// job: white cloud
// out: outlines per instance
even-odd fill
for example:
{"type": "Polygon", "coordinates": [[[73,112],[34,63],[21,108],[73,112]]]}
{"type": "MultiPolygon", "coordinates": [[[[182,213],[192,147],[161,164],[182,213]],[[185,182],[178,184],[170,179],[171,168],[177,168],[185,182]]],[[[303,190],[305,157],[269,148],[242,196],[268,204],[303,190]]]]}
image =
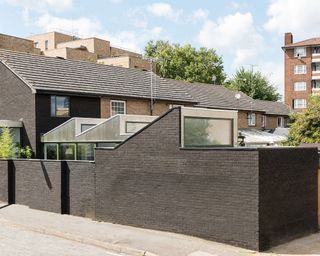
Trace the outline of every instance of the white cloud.
{"type": "Polygon", "coordinates": [[[232,1],[229,5],[232,9],[237,10],[243,9],[248,7],[248,4],[244,2],[238,2],[232,1]]]}
{"type": "Polygon", "coordinates": [[[67,33],[71,33],[77,35],[81,37],[95,36],[99,34],[101,30],[101,25],[99,21],[85,17],[81,17],[76,19],[69,19],[57,17],[52,16],[48,14],[43,14],[45,15],[40,16],[36,22],[35,25],[39,27],[44,31],[52,31],[56,30],[63,31],[67,33]]]}
{"type": "Polygon", "coordinates": [[[237,12],[237,13],[220,18],[216,21],[208,20],[204,23],[198,35],[198,40],[200,44],[206,47],[217,49],[219,54],[233,56],[233,66],[238,66],[256,61],[258,53],[264,48],[264,41],[262,36],[254,25],[253,17],[250,12],[244,13],[237,12]]]}
{"type": "Polygon", "coordinates": [[[143,48],[140,48],[144,46],[145,46],[148,41],[152,39],[156,40],[165,37],[164,32],[162,27],[156,27],[149,29],[145,29],[138,31],[122,31],[114,33],[105,33],[102,37],[110,41],[113,46],[124,48],[129,50],[134,51],[141,53],[143,52],[143,48]]]}
{"type": "Polygon", "coordinates": [[[111,3],[118,4],[122,3],[124,0],[109,0],[111,3]]]}
{"type": "Polygon", "coordinates": [[[40,11],[42,12],[48,10],[60,11],[65,10],[72,7],[73,5],[73,0],[40,0],[42,1],[36,0],[5,0],[6,3],[11,5],[20,7],[24,9],[28,9],[36,11],[40,11]]]}
{"type": "Polygon", "coordinates": [[[202,21],[207,19],[209,12],[210,11],[206,10],[200,8],[198,9],[193,11],[192,20],[195,23],[199,21],[202,21]]]}
{"type": "Polygon", "coordinates": [[[280,34],[287,32],[292,32],[298,36],[305,37],[311,37],[311,34],[319,36],[319,31],[320,21],[319,17],[320,1],[314,0],[295,1],[289,0],[272,0],[269,6],[267,13],[270,16],[268,21],[266,22],[265,27],[268,30],[272,32],[276,32],[280,34]]]}
{"type": "Polygon", "coordinates": [[[258,70],[269,79],[270,82],[273,83],[274,87],[276,87],[278,91],[282,96],[283,98],[284,94],[284,71],[283,64],[282,62],[278,63],[269,61],[261,61],[263,62],[259,62],[255,70],[258,70]]]}
{"type": "Polygon", "coordinates": [[[154,15],[158,17],[165,17],[175,21],[178,21],[179,18],[183,12],[183,10],[181,9],[177,10],[173,9],[171,5],[167,3],[164,3],[160,2],[158,3],[154,3],[150,5],[147,6],[147,11],[154,15]]]}

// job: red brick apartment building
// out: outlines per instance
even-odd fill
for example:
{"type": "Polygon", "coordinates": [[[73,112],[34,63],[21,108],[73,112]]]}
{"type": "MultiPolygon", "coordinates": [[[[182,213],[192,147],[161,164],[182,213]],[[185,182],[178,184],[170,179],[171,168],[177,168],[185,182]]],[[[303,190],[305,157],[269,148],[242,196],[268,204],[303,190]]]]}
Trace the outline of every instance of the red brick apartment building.
{"type": "Polygon", "coordinates": [[[292,33],[285,33],[284,40],[284,45],[282,48],[284,52],[285,74],[285,103],[295,111],[300,111],[306,108],[308,97],[320,91],[320,38],[313,38],[298,42],[293,43],[293,37],[292,33]]]}

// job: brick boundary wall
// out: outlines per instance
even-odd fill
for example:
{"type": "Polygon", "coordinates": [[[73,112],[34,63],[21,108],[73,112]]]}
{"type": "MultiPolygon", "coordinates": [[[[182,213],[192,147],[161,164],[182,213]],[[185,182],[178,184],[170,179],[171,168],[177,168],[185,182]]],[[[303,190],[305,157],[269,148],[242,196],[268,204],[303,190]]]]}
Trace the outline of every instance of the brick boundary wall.
{"type": "Polygon", "coordinates": [[[173,109],[127,140],[114,150],[96,149],[96,163],[76,161],[18,160],[0,161],[0,174],[3,178],[0,182],[0,200],[27,205],[35,209],[86,217],[121,224],[181,233],[257,250],[265,250],[270,247],[317,230],[317,172],[319,161],[316,148],[268,148],[254,149],[246,148],[186,149],[180,148],[180,109],[173,109]]]}
{"type": "Polygon", "coordinates": [[[253,149],[246,148],[218,149],[180,149],[180,114],[179,109],[173,109],[159,120],[129,139],[114,150],[96,149],[96,218],[100,220],[141,227],[187,234],[257,250],[264,250],[272,246],[302,235],[315,232],[317,228],[317,191],[315,184],[317,179],[318,157],[316,148],[285,148],[253,149]]]}

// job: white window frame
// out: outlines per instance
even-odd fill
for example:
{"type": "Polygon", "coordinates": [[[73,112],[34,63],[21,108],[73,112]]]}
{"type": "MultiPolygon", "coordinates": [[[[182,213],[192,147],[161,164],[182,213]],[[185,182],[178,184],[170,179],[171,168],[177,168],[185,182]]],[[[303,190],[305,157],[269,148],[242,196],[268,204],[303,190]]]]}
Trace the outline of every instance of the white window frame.
{"type": "Polygon", "coordinates": [[[122,114],[126,114],[127,113],[126,106],[126,101],[122,100],[111,100],[110,103],[110,115],[113,116],[117,114],[113,114],[112,104],[115,103],[123,103],[124,105],[124,113],[122,114]]]}
{"type": "Polygon", "coordinates": [[[306,91],[306,82],[302,81],[298,82],[295,82],[294,85],[294,91],[306,91]]]}
{"type": "Polygon", "coordinates": [[[306,99],[294,99],[293,102],[293,108],[296,109],[301,109],[306,108],[307,104],[307,103],[306,99]]]}
{"type": "Polygon", "coordinates": [[[295,47],[294,50],[294,57],[306,57],[306,47],[295,47]]]}
{"type": "Polygon", "coordinates": [[[254,113],[248,113],[247,116],[248,122],[248,126],[255,126],[256,124],[256,114],[254,113]]]}
{"type": "Polygon", "coordinates": [[[306,65],[295,65],[294,68],[294,74],[306,74],[306,65]]]}
{"type": "Polygon", "coordinates": [[[277,127],[282,128],[284,127],[284,117],[277,117],[277,127]],[[279,119],[280,121],[280,126],[279,123],[279,119]]]}

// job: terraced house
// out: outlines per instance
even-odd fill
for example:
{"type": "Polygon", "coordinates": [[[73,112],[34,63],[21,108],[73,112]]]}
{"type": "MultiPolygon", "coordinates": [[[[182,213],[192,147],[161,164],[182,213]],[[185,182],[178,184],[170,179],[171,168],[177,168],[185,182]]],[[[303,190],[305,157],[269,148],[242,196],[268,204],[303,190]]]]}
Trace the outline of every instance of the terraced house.
{"type": "Polygon", "coordinates": [[[176,106],[180,106],[238,111],[238,128],[243,129],[273,129],[286,126],[289,110],[281,103],[257,101],[243,94],[231,91],[221,86],[196,83],[190,83],[161,78],[153,73],[141,70],[97,64],[86,62],[12,51],[0,49],[0,119],[10,121],[2,122],[2,126],[9,126],[14,122],[20,131],[20,139],[22,144],[31,146],[37,157],[44,157],[43,135],[64,124],[73,118],[82,118],[74,128],[84,131],[101,122],[99,121],[89,121],[84,118],[102,119],[107,120],[118,114],[137,115],[147,117],[131,121],[131,123],[140,123],[132,126],[136,129],[153,120],[146,116],[159,116],[176,106]]]}

